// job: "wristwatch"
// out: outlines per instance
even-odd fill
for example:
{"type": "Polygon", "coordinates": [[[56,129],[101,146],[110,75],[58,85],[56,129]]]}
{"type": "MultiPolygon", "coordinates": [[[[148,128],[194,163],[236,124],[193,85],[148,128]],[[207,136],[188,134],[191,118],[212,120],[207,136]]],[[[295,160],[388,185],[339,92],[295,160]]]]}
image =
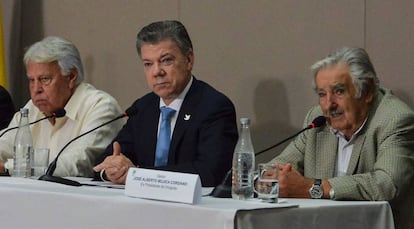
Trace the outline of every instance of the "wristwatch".
{"type": "Polygon", "coordinates": [[[315,179],[314,184],[312,186],[309,190],[310,197],[313,199],[321,199],[323,195],[322,182],[322,180],[320,179],[315,179]]]}

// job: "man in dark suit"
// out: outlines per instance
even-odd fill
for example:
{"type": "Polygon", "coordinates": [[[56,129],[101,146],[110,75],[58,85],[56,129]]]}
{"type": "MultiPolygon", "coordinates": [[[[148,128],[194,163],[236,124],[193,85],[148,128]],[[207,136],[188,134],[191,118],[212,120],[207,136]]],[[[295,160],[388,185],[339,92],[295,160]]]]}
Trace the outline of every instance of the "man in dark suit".
{"type": "MultiPolygon", "coordinates": [[[[7,127],[13,116],[15,112],[14,104],[13,103],[10,95],[6,89],[2,86],[0,84],[0,130],[1,130],[7,127]]],[[[3,175],[8,175],[8,174],[4,169],[4,162],[0,160],[0,176],[3,175]]]]}
{"type": "Polygon", "coordinates": [[[179,21],[162,21],[149,24],[140,31],[137,36],[137,51],[142,61],[148,85],[152,92],[135,101],[132,107],[138,111],[137,115],[131,116],[114,141],[98,159],[94,170],[100,173],[101,178],[119,184],[125,183],[127,172],[130,167],[153,168],[164,170],[198,174],[203,186],[214,186],[220,183],[226,173],[231,167],[233,151],[238,138],[235,109],[231,101],[224,95],[205,83],[196,79],[191,72],[194,62],[194,55],[191,41],[184,26],[179,21]],[[166,147],[159,146],[164,122],[160,114],[165,107],[174,110],[169,126],[171,132],[167,134],[171,142],[166,147]],[[161,148],[166,148],[165,155],[163,156],[161,148]]]}
{"type": "Polygon", "coordinates": [[[6,89],[4,87],[0,86],[0,130],[6,128],[11,120],[15,112],[15,109],[10,95],[6,89]]]}

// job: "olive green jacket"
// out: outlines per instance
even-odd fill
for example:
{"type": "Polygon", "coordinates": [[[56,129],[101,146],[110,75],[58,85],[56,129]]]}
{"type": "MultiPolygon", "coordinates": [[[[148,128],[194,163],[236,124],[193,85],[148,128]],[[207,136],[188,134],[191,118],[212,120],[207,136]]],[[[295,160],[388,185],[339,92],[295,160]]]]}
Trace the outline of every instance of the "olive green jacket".
{"type": "MultiPolygon", "coordinates": [[[[335,169],[338,146],[338,139],[330,130],[329,126],[322,127],[305,131],[286,147],[282,153],[272,160],[282,163],[289,163],[307,178],[317,178],[328,179],[335,191],[335,200],[388,200],[393,208],[394,220],[398,228],[414,228],[414,111],[386,89],[380,89],[376,95],[371,107],[367,121],[356,137],[352,154],[346,176],[335,177],[335,169]]],[[[318,105],[309,111],[305,120],[305,126],[316,117],[323,114],[318,105]]]]}

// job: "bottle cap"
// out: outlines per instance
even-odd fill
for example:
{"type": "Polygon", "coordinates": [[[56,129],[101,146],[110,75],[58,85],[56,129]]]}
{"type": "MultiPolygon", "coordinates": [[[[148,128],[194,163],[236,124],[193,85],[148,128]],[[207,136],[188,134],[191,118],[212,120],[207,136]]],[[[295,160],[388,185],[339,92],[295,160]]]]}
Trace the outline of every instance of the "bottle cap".
{"type": "Polygon", "coordinates": [[[248,118],[240,118],[240,123],[243,125],[249,125],[250,123],[250,119],[248,118]]]}
{"type": "Polygon", "coordinates": [[[27,108],[22,108],[21,107],[20,112],[22,115],[24,114],[27,115],[29,113],[29,109],[27,108]]]}

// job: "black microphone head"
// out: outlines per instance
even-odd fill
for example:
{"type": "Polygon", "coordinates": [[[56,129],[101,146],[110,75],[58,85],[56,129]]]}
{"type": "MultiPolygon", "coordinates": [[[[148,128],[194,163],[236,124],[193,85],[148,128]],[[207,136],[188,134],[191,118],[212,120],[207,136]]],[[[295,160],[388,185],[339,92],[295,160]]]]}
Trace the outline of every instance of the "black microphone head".
{"type": "Polygon", "coordinates": [[[55,111],[52,115],[56,118],[64,117],[66,113],[65,109],[58,109],[60,110],[55,111]]]}
{"type": "Polygon", "coordinates": [[[320,127],[326,124],[326,120],[325,116],[319,116],[315,118],[310,125],[313,128],[320,127]]]}
{"type": "Polygon", "coordinates": [[[125,112],[126,116],[130,117],[136,115],[138,113],[138,109],[136,107],[132,106],[133,107],[129,107],[125,112]]]}

